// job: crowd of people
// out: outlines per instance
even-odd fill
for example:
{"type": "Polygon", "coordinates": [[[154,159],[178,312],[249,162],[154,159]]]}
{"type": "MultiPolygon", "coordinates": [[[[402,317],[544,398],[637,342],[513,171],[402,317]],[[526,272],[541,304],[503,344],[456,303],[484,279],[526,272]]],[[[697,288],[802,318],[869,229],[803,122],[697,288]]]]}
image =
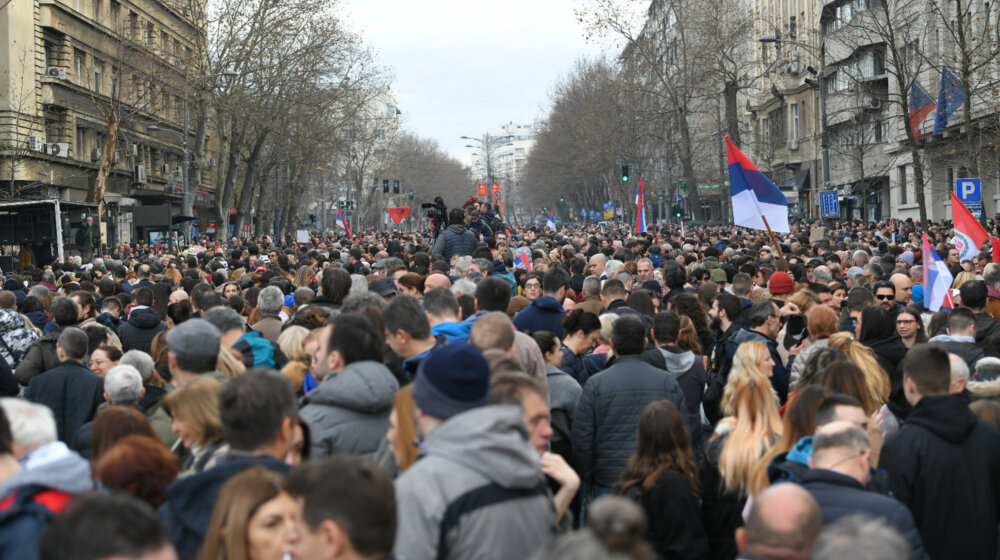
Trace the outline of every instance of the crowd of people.
{"type": "Polygon", "coordinates": [[[200,244],[180,252],[146,245],[94,246],[89,256],[3,273],[0,307],[0,558],[241,560],[332,559],[820,559],[997,559],[1000,501],[1000,268],[987,252],[962,262],[945,223],[922,229],[910,222],[800,224],[775,238],[743,228],[654,226],[644,233],[577,223],[551,228],[508,227],[484,203],[451,210],[441,234],[367,230],[356,237],[317,232],[305,243],[268,238],[200,244]],[[924,302],[920,236],[926,233],[953,271],[955,308],[930,312],[924,302]]]}

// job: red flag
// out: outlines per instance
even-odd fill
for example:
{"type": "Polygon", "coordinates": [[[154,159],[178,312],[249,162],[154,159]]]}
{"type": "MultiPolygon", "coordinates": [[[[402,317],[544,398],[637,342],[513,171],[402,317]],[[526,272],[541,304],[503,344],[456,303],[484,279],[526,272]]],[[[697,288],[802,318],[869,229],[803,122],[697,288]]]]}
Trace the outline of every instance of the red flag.
{"type": "Polygon", "coordinates": [[[404,219],[410,217],[410,207],[394,207],[386,209],[386,211],[397,225],[404,219]]]}
{"type": "Polygon", "coordinates": [[[991,236],[992,253],[993,257],[993,262],[1000,264],[1000,238],[993,237],[991,236]]]}
{"type": "Polygon", "coordinates": [[[478,184],[478,196],[483,197],[487,196],[487,184],[478,184]]]}
{"type": "Polygon", "coordinates": [[[978,254],[983,244],[990,239],[989,235],[978,221],[961,201],[953,190],[951,197],[955,236],[952,240],[959,252],[961,260],[974,259],[978,254]]]}

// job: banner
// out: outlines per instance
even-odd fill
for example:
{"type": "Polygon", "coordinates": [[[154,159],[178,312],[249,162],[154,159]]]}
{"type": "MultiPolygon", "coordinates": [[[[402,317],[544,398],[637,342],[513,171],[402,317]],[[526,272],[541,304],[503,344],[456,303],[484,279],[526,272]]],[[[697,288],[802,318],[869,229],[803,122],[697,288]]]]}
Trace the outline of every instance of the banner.
{"type": "Polygon", "coordinates": [[[478,184],[478,196],[481,197],[486,197],[488,194],[487,188],[487,184],[478,184]]]}
{"type": "Polygon", "coordinates": [[[500,199],[500,185],[495,183],[491,185],[491,193],[494,203],[499,203],[500,199]]]}
{"type": "Polygon", "coordinates": [[[394,207],[386,209],[386,211],[397,225],[404,219],[410,217],[410,207],[394,207]]]}
{"type": "Polygon", "coordinates": [[[614,218],[615,210],[613,201],[609,201],[604,203],[603,210],[603,220],[610,220],[614,218]]]}

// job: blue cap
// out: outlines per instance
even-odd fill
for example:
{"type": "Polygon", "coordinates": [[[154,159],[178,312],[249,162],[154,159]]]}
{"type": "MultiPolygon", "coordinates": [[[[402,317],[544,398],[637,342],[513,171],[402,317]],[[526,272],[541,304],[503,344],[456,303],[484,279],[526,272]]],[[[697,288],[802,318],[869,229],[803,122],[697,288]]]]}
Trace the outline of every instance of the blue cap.
{"type": "Polygon", "coordinates": [[[296,306],[295,305],[294,296],[290,294],[291,295],[288,295],[284,296],[284,306],[289,307],[291,308],[296,306]]]}
{"type": "Polygon", "coordinates": [[[447,344],[433,351],[421,362],[413,386],[412,396],[417,407],[425,413],[436,418],[446,419],[472,409],[487,405],[489,400],[490,384],[490,366],[478,348],[464,341],[456,341],[447,344]]]}

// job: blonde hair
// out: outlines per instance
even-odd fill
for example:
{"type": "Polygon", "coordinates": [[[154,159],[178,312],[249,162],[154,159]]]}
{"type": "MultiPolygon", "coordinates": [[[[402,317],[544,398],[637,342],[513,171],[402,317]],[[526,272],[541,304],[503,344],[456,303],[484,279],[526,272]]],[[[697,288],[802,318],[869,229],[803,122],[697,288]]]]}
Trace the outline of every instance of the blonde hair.
{"type": "MultiPolygon", "coordinates": [[[[733,357],[733,363],[727,381],[720,404],[720,409],[723,415],[730,417],[733,413],[733,401],[736,388],[740,383],[752,379],[761,381],[770,387],[770,379],[758,368],[758,364],[770,351],[764,342],[756,341],[749,341],[741,343],[733,357]]],[[[773,397],[777,399],[776,392],[773,397]]]]}
{"type": "Polygon", "coordinates": [[[166,395],[163,399],[163,408],[172,418],[184,421],[196,432],[197,444],[203,446],[223,440],[222,425],[217,404],[216,397],[222,387],[221,383],[212,378],[202,376],[166,395]]]}
{"type": "Polygon", "coordinates": [[[977,280],[978,278],[974,273],[967,271],[962,271],[956,275],[952,285],[952,289],[960,289],[966,282],[977,280]]]}
{"type": "Polygon", "coordinates": [[[231,348],[224,348],[220,350],[217,361],[217,369],[228,379],[233,379],[245,373],[246,367],[243,361],[241,353],[231,348]]]}
{"type": "Polygon", "coordinates": [[[289,361],[300,361],[305,359],[306,355],[304,349],[304,344],[306,339],[310,333],[309,329],[296,325],[288,327],[281,332],[278,338],[278,345],[289,361]]]}
{"type": "Polygon", "coordinates": [[[863,373],[868,394],[862,395],[860,399],[866,414],[871,414],[878,410],[889,398],[891,387],[889,376],[878,362],[872,350],[859,342],[854,341],[854,337],[850,333],[838,332],[829,337],[829,347],[841,350],[846,353],[850,361],[856,365],[863,373]]]}
{"type": "Polygon", "coordinates": [[[737,384],[734,390],[733,415],[723,420],[731,429],[721,451],[718,462],[718,467],[724,490],[737,492],[741,496],[747,496],[752,470],[759,459],[768,452],[782,432],[783,428],[771,387],[769,382],[756,379],[748,379],[737,384]]]}

